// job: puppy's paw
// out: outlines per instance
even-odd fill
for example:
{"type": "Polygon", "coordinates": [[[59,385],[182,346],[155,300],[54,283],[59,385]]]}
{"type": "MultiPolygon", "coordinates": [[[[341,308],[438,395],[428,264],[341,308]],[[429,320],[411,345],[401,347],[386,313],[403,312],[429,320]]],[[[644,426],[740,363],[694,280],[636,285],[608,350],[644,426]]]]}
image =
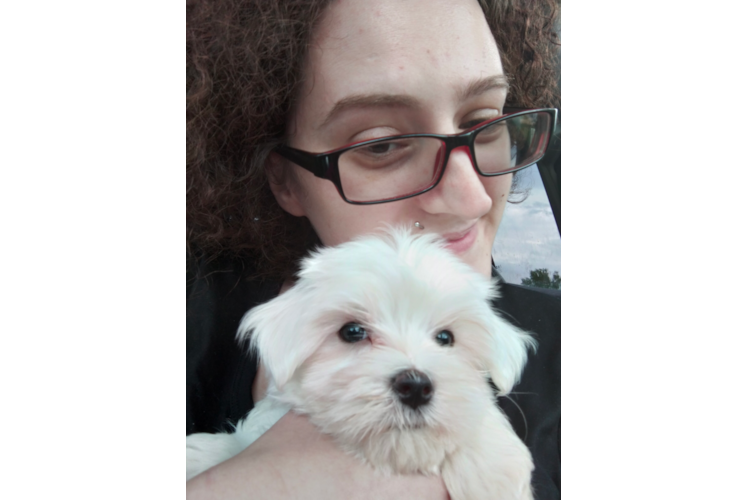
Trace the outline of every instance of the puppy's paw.
{"type": "Polygon", "coordinates": [[[187,476],[187,481],[205,471],[227,460],[242,451],[243,448],[238,444],[233,434],[218,434],[198,433],[187,436],[186,456],[187,476]]]}
{"type": "Polygon", "coordinates": [[[478,500],[489,499],[512,500],[534,500],[531,485],[532,464],[527,462],[519,464],[507,464],[505,460],[499,465],[492,468],[486,463],[482,463],[463,453],[458,453],[446,462],[442,470],[442,476],[449,492],[452,500],[478,500]]]}
{"type": "Polygon", "coordinates": [[[513,500],[532,500],[531,476],[534,468],[530,452],[510,427],[504,416],[500,414],[500,419],[492,418],[488,419],[477,439],[468,442],[446,460],[442,469],[442,475],[452,500],[477,500],[488,499],[513,500]]]}

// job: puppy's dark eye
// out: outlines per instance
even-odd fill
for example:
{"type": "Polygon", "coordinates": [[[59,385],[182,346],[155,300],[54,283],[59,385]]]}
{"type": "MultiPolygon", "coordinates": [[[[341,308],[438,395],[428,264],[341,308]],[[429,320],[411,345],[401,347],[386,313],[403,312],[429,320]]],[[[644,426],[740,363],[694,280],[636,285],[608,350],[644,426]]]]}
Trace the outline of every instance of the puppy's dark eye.
{"type": "Polygon", "coordinates": [[[452,333],[448,330],[443,330],[436,334],[435,339],[437,343],[443,346],[452,346],[454,343],[454,338],[452,333]]]}
{"type": "Polygon", "coordinates": [[[368,336],[366,331],[364,327],[357,323],[352,322],[344,325],[339,331],[339,336],[344,342],[353,343],[358,342],[364,339],[368,336]]]}

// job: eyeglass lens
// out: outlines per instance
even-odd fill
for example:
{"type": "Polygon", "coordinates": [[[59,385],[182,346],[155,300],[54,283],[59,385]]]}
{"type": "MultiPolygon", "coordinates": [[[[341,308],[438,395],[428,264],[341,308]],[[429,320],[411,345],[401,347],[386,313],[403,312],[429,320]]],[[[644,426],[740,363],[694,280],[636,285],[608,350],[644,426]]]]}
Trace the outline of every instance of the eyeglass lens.
{"type": "MultiPolygon", "coordinates": [[[[426,190],[437,182],[445,165],[444,159],[445,145],[441,139],[425,137],[396,139],[365,145],[347,151],[340,156],[338,163],[341,184],[346,197],[351,201],[358,202],[380,201],[407,196],[426,190]]],[[[538,112],[509,118],[486,127],[476,134],[474,142],[474,159],[478,170],[485,175],[497,174],[533,164],[544,155],[552,118],[548,112],[538,112]]]]}

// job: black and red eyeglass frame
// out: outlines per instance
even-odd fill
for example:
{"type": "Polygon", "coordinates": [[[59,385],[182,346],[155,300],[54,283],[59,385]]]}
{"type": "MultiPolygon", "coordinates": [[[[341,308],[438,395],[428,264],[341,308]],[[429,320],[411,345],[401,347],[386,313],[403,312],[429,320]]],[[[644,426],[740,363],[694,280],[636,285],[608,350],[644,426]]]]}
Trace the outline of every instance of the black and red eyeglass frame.
{"type": "Polygon", "coordinates": [[[539,108],[510,113],[477,125],[462,133],[450,135],[430,134],[410,134],[391,136],[353,143],[327,152],[319,153],[312,153],[296,149],[286,145],[277,146],[274,151],[281,156],[293,162],[312,173],[317,177],[329,180],[334,184],[343,200],[350,204],[359,205],[371,205],[392,202],[414,197],[429,191],[438,185],[445,171],[451,151],[457,148],[467,146],[470,151],[472,163],[477,173],[482,176],[488,177],[509,174],[523,169],[541,160],[545,154],[556,125],[558,109],[552,108],[539,108]],[[366,145],[408,138],[432,138],[441,140],[444,144],[443,160],[437,179],[426,188],[399,197],[370,201],[354,201],[347,198],[344,192],[340,178],[338,163],[339,157],[348,150],[366,145]],[[545,132],[545,136],[538,142],[536,154],[540,154],[533,161],[520,167],[496,173],[485,173],[480,171],[475,161],[474,141],[477,134],[484,129],[502,121],[524,115],[537,113],[545,113],[551,117],[549,129],[545,132]]]}

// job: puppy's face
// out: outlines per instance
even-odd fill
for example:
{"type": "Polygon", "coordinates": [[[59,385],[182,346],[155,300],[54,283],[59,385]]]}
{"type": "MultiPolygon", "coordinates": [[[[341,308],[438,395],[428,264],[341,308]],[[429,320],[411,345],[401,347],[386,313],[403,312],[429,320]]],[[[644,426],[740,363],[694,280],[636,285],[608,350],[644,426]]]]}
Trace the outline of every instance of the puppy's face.
{"type": "Polygon", "coordinates": [[[390,434],[394,440],[406,433],[458,436],[474,427],[492,401],[487,379],[490,375],[502,392],[508,392],[517,379],[525,361],[529,337],[496,316],[489,303],[495,292],[492,282],[471,269],[429,236],[412,236],[404,231],[391,231],[382,237],[369,237],[322,251],[305,260],[299,282],[287,293],[249,313],[242,322],[240,337],[252,332],[252,341],[275,384],[289,401],[324,430],[352,442],[390,434]]]}

